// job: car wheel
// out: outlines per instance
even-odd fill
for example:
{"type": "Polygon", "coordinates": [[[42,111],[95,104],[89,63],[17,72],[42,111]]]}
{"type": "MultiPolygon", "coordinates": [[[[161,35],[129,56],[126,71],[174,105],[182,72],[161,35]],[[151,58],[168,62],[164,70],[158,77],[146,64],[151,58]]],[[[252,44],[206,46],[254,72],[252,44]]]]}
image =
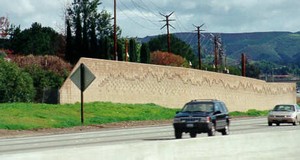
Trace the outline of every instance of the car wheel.
{"type": "Polygon", "coordinates": [[[268,122],[268,126],[272,126],[272,122],[268,122]]]}
{"type": "Polygon", "coordinates": [[[190,132],[190,136],[191,138],[195,138],[197,135],[197,133],[195,132],[190,132]]]}
{"type": "Polygon", "coordinates": [[[279,124],[281,123],[276,123],[277,126],[281,125],[279,124]]]}
{"type": "Polygon", "coordinates": [[[175,138],[177,139],[181,139],[182,137],[182,132],[177,130],[175,130],[175,138]]]}
{"type": "Polygon", "coordinates": [[[214,123],[211,128],[208,132],[208,136],[215,136],[216,132],[216,129],[214,123]]]}
{"type": "Polygon", "coordinates": [[[297,126],[298,122],[297,124],[297,117],[296,117],[294,122],[293,123],[294,126],[297,126]]]}
{"type": "Polygon", "coordinates": [[[229,133],[229,124],[227,123],[225,127],[222,131],[222,135],[229,135],[230,131],[229,133]]]}

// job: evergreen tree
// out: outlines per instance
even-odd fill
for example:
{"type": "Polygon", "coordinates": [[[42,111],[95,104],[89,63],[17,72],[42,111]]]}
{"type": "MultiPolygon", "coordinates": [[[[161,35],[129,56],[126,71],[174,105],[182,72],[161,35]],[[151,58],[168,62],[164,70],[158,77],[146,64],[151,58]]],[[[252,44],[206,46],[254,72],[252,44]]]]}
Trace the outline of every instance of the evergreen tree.
{"type": "Polygon", "coordinates": [[[129,40],[129,61],[132,62],[137,62],[137,56],[136,47],[136,43],[135,38],[134,40],[133,38],[129,40]]]}
{"type": "Polygon", "coordinates": [[[258,66],[252,63],[248,63],[247,61],[246,66],[246,77],[249,77],[259,79],[260,71],[258,67],[256,67],[258,66]]]}
{"type": "MultiPolygon", "coordinates": [[[[112,16],[107,11],[103,10],[99,13],[98,11],[98,7],[101,3],[100,0],[75,0],[72,4],[67,10],[68,16],[72,21],[71,28],[75,34],[75,38],[74,45],[71,45],[77,47],[73,51],[75,56],[77,60],[81,57],[87,57],[100,58],[111,59],[111,52],[110,54],[111,49],[113,34],[113,26],[111,23],[112,16]]],[[[118,37],[122,33],[118,27],[118,37]]],[[[71,43],[68,40],[67,43],[71,43]]]]}
{"type": "Polygon", "coordinates": [[[83,48],[82,45],[82,30],[81,21],[80,12],[78,9],[76,12],[77,17],[76,15],[75,31],[76,29],[75,34],[75,46],[76,48],[75,55],[76,63],[82,55],[81,54],[83,49],[81,48],[83,48]]]}
{"type": "Polygon", "coordinates": [[[59,34],[51,28],[49,27],[43,27],[38,23],[36,22],[32,24],[31,28],[20,31],[19,28],[15,29],[14,35],[12,37],[11,44],[12,42],[11,49],[13,49],[15,53],[19,53],[27,55],[29,54],[40,55],[54,55],[58,53],[60,48],[60,43],[64,43],[59,39],[61,38],[59,34]]]}
{"type": "Polygon", "coordinates": [[[75,63],[72,55],[72,47],[73,49],[72,42],[72,37],[71,28],[69,20],[66,20],[67,28],[66,43],[65,58],[68,61],[72,63],[75,63]]]}
{"type": "Polygon", "coordinates": [[[108,37],[104,37],[100,39],[99,42],[99,51],[100,51],[97,55],[98,58],[105,59],[111,59],[111,55],[110,57],[112,48],[113,47],[109,44],[111,44],[111,39],[108,37]]]}
{"type": "Polygon", "coordinates": [[[121,42],[119,40],[117,44],[118,45],[117,48],[118,52],[117,50],[118,56],[118,61],[123,61],[123,46],[121,42]]]}
{"type": "Polygon", "coordinates": [[[141,49],[140,54],[141,52],[140,58],[140,62],[143,63],[150,63],[150,52],[149,47],[147,43],[143,43],[141,47],[141,49]]]}
{"type": "Polygon", "coordinates": [[[90,37],[90,43],[91,47],[90,49],[91,55],[89,55],[93,58],[97,58],[97,53],[99,52],[98,49],[97,43],[96,30],[96,26],[94,18],[91,22],[90,37]]]}

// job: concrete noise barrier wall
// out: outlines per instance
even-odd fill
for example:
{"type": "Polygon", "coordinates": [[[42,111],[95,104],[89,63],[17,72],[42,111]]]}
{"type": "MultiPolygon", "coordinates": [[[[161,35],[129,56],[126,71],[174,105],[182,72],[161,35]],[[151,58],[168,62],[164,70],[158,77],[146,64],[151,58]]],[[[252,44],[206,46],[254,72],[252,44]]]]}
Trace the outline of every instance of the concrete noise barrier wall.
{"type": "MultiPolygon", "coordinates": [[[[83,58],[81,58],[73,70],[71,74],[78,68],[81,63],[87,66],[92,73],[97,77],[88,88],[84,91],[84,101],[88,102],[103,101],[107,102],[128,103],[136,104],[139,103],[154,103],[165,107],[176,108],[181,108],[187,102],[193,99],[218,99],[224,101],[227,105],[230,111],[244,111],[251,109],[265,110],[270,109],[275,105],[281,103],[296,103],[296,83],[266,83],[265,81],[244,77],[206,71],[186,68],[155,65],[136,63],[83,58]]],[[[80,91],[69,77],[64,83],[60,90],[60,104],[80,102],[80,91]]]]}

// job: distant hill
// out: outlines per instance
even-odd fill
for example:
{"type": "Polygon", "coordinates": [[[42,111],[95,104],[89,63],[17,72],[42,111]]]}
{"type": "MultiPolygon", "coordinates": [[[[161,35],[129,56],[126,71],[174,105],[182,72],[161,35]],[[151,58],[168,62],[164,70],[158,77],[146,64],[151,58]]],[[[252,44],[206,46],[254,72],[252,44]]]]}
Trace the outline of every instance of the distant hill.
{"type": "MultiPolygon", "coordinates": [[[[230,58],[235,59],[240,59],[241,53],[246,53],[247,57],[252,60],[256,61],[260,61],[264,60],[272,62],[283,65],[285,65],[288,63],[298,64],[300,61],[300,32],[295,33],[289,32],[256,32],[252,33],[223,33],[219,34],[222,40],[226,55],[230,58]]],[[[191,45],[196,54],[197,44],[197,33],[186,33],[174,33],[173,35],[177,36],[180,39],[191,45]]],[[[204,50],[204,54],[208,55],[212,53],[212,48],[211,33],[203,33],[201,37],[201,44],[204,50]]],[[[157,36],[148,36],[139,40],[142,42],[147,42],[157,36]]]]}

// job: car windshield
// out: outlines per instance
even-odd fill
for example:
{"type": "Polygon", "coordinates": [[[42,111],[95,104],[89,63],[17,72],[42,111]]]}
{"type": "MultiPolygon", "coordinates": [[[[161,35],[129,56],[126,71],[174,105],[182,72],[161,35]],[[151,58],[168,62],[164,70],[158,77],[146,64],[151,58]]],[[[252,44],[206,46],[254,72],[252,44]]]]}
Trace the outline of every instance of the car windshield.
{"type": "Polygon", "coordinates": [[[213,112],[213,103],[189,103],[185,105],[182,111],[183,112],[213,112]]]}
{"type": "Polygon", "coordinates": [[[275,106],[276,107],[272,110],[275,111],[287,111],[292,112],[290,111],[295,111],[294,107],[292,106],[294,105],[279,105],[275,106]]]}

